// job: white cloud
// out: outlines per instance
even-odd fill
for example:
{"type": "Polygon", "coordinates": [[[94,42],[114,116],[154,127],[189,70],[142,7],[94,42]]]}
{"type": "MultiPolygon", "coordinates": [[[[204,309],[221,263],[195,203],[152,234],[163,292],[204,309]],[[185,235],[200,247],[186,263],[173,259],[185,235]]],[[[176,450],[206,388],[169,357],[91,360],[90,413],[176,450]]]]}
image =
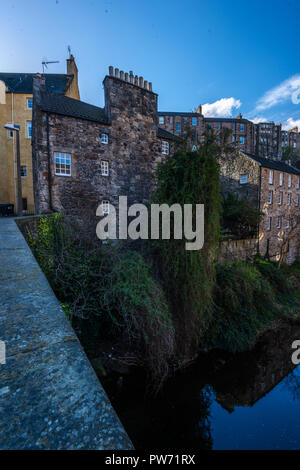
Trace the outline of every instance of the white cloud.
{"type": "Polygon", "coordinates": [[[285,124],[282,125],[282,129],[285,130],[289,130],[295,127],[298,127],[300,130],[300,119],[296,120],[295,120],[292,118],[288,118],[285,124]]]}
{"type": "Polygon", "coordinates": [[[240,100],[236,100],[236,99],[232,97],[230,98],[223,98],[212,103],[207,103],[202,106],[202,112],[205,117],[231,117],[234,108],[236,109],[240,108],[241,104],[242,104],[240,100]]]}
{"type": "Polygon", "coordinates": [[[297,74],[287,79],[275,87],[266,92],[257,102],[256,111],[260,111],[268,109],[274,106],[285,102],[289,99],[293,100],[292,99],[292,93],[300,88],[300,74],[297,74]]]}
{"type": "Polygon", "coordinates": [[[268,121],[267,118],[261,116],[257,116],[257,117],[249,119],[250,120],[255,124],[258,123],[266,122],[268,121]]]}

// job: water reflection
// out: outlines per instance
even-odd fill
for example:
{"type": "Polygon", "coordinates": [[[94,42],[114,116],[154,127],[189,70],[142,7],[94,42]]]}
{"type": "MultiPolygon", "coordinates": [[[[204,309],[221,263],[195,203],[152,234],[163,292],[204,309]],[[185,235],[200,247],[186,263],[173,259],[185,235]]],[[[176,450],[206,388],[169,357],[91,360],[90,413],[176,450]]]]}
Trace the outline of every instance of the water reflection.
{"type": "Polygon", "coordinates": [[[145,398],[143,377],[131,376],[124,378],[122,390],[117,389],[113,383],[108,384],[108,392],[119,415],[136,448],[181,449],[300,449],[300,370],[291,363],[291,345],[294,339],[300,339],[300,326],[288,325],[278,331],[269,332],[251,352],[233,355],[216,352],[202,356],[197,363],[168,382],[159,396],[154,399],[145,398]]]}

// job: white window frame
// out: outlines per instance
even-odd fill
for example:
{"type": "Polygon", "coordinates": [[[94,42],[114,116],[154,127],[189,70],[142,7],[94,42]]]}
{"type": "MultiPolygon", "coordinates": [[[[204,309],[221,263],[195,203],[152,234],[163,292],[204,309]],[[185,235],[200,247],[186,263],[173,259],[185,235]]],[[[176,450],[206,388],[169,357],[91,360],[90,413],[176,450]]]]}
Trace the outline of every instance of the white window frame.
{"type": "Polygon", "coordinates": [[[287,204],[288,206],[291,205],[292,198],[292,194],[290,193],[288,193],[287,196],[287,204]]]}
{"type": "Polygon", "coordinates": [[[71,154],[67,153],[58,152],[54,152],[54,161],[55,175],[60,176],[72,176],[72,167],[71,169],[72,163],[72,159],[71,154]],[[60,166],[59,172],[56,165],[58,165],[56,164],[62,165],[66,166],[63,172],[60,166]],[[68,166],[70,171],[71,172],[66,172],[68,166]],[[69,159],[70,163],[66,163],[69,159]],[[57,159],[59,159],[59,162],[57,162],[57,159]]]}
{"type": "Polygon", "coordinates": [[[15,131],[9,130],[8,131],[8,137],[9,139],[13,139],[14,135],[13,136],[14,132],[15,131]]]}
{"type": "Polygon", "coordinates": [[[281,191],[279,192],[278,201],[278,205],[282,205],[283,201],[283,192],[281,191]]]}
{"type": "Polygon", "coordinates": [[[162,154],[167,155],[169,155],[169,142],[165,141],[162,141],[162,148],[161,150],[162,154]]]}
{"type": "Polygon", "coordinates": [[[105,144],[109,144],[108,143],[109,138],[108,140],[108,134],[104,133],[101,133],[101,143],[105,144]]]}
{"type": "Polygon", "coordinates": [[[279,186],[283,186],[284,176],[285,175],[281,172],[279,176],[279,186]]]}
{"type": "Polygon", "coordinates": [[[26,100],[27,108],[28,110],[32,110],[33,108],[33,98],[27,97],[26,100]],[[28,104],[29,102],[30,100],[32,104],[32,105],[30,108],[28,104]]]}
{"type": "Polygon", "coordinates": [[[105,160],[101,160],[101,175],[104,176],[109,176],[109,161],[105,160]]]}
{"type": "Polygon", "coordinates": [[[269,205],[273,204],[273,192],[271,189],[268,193],[268,203],[269,205]]]}
{"type": "Polygon", "coordinates": [[[288,188],[291,188],[292,184],[292,176],[290,173],[288,176],[288,188]]]}
{"type": "Polygon", "coordinates": [[[26,122],[27,138],[30,138],[31,140],[32,136],[32,121],[28,121],[26,122]],[[29,131],[30,129],[30,133],[29,131]]]}
{"type": "Polygon", "coordinates": [[[296,189],[299,189],[300,187],[300,176],[297,176],[296,185],[296,189]]]}
{"type": "Polygon", "coordinates": [[[164,118],[165,117],[161,116],[159,118],[159,124],[164,124],[164,118]]]}
{"type": "Polygon", "coordinates": [[[286,220],[286,228],[290,228],[290,220],[288,217],[286,220]]]}
{"type": "Polygon", "coordinates": [[[248,182],[248,174],[241,174],[240,177],[240,184],[247,184],[248,182]]]}
{"type": "Polygon", "coordinates": [[[267,220],[267,230],[270,231],[272,227],[272,217],[268,217],[267,220]]]}
{"type": "Polygon", "coordinates": [[[110,204],[108,200],[102,200],[102,210],[104,215],[108,215],[109,213],[109,204],[110,204]]]}
{"type": "Polygon", "coordinates": [[[295,206],[298,207],[299,205],[299,195],[296,195],[295,200],[295,206]]]}
{"type": "Polygon", "coordinates": [[[277,227],[279,230],[282,226],[282,216],[278,216],[277,219],[277,227]]]}
{"type": "Polygon", "coordinates": [[[273,170],[269,170],[269,184],[273,184],[274,182],[274,172],[273,170]]]}

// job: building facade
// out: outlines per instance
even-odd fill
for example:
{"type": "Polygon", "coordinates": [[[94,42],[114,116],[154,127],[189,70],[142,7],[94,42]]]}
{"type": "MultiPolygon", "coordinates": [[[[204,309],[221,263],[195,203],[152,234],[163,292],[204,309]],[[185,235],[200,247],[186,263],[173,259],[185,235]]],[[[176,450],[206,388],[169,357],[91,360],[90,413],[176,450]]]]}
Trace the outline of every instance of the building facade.
{"type": "MultiPolygon", "coordinates": [[[[32,164],[32,148],[31,144],[32,128],[33,90],[33,74],[19,73],[0,73],[0,204],[13,204],[16,212],[17,188],[16,145],[16,141],[15,132],[4,129],[4,125],[8,123],[14,124],[20,126],[21,183],[24,213],[33,213],[34,209],[33,187],[32,164]]],[[[45,83],[48,90],[58,94],[66,95],[75,99],[80,99],[78,84],[78,71],[73,55],[67,61],[67,74],[45,74],[45,83]]]]}
{"type": "Polygon", "coordinates": [[[285,262],[291,263],[300,259],[300,170],[293,167],[281,161],[276,161],[240,152],[237,156],[225,157],[220,160],[221,174],[221,186],[223,194],[233,193],[241,197],[245,197],[252,202],[254,206],[262,212],[263,216],[258,229],[258,235],[259,253],[263,256],[269,256],[271,260],[278,261],[282,253],[285,262]]]}
{"type": "Polygon", "coordinates": [[[153,173],[159,162],[173,151],[174,142],[179,139],[158,125],[157,106],[157,94],[152,91],[152,84],[141,78],[110,67],[109,73],[103,81],[105,100],[105,108],[100,108],[63,96],[55,95],[48,91],[42,76],[35,76],[34,81],[33,141],[33,170],[36,212],[40,214],[56,211],[72,214],[89,214],[95,219],[97,207],[101,204],[105,214],[109,209],[109,204],[118,206],[119,196],[127,196],[128,204],[148,202],[153,186],[153,173]]]}

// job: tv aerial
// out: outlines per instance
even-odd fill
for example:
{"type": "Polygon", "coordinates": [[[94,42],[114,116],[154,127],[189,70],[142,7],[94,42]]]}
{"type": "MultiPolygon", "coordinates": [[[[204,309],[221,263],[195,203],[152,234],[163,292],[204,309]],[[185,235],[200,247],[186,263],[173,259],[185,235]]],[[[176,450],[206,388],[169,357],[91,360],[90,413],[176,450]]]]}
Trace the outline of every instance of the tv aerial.
{"type": "Polygon", "coordinates": [[[45,69],[48,69],[48,64],[60,63],[58,62],[60,61],[49,61],[46,59],[42,61],[43,73],[43,74],[45,73],[45,69]]]}

